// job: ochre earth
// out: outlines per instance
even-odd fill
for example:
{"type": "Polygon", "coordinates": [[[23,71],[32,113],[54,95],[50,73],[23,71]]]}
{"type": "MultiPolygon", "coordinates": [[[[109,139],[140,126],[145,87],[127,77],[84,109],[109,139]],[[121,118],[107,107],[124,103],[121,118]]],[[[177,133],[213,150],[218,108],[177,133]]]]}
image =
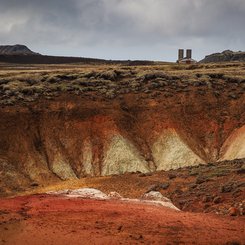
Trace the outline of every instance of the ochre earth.
{"type": "Polygon", "coordinates": [[[20,67],[0,65],[0,244],[18,245],[27,244],[141,244],[244,244],[245,182],[244,178],[245,166],[245,72],[243,63],[230,64],[182,66],[161,65],[138,67],[118,65],[98,66],[20,67]],[[99,189],[107,194],[112,191],[116,191],[124,197],[139,198],[146,192],[152,190],[159,191],[183,211],[178,212],[165,208],[140,204],[123,203],[118,201],[104,201],[73,199],[65,199],[59,196],[50,196],[42,193],[53,190],[74,189],[83,187],[90,187],[99,189]]]}
{"type": "Polygon", "coordinates": [[[22,197],[11,199],[0,199],[0,205],[3,210],[0,215],[1,220],[0,233],[0,244],[9,245],[15,244],[22,245],[30,245],[57,244],[61,245],[72,244],[82,245],[87,244],[201,244],[211,244],[215,245],[230,244],[245,244],[245,239],[244,220],[237,220],[231,217],[230,218],[218,217],[217,215],[188,213],[175,211],[168,208],[138,204],[123,203],[118,201],[103,201],[71,199],[65,199],[61,197],[42,195],[36,195],[38,196],[22,197]]]}
{"type": "Polygon", "coordinates": [[[3,192],[16,188],[21,188],[33,182],[41,183],[51,181],[73,179],[89,176],[101,176],[139,171],[144,173],[159,170],[165,170],[228,159],[244,158],[245,133],[244,129],[245,107],[239,105],[244,104],[244,96],[234,101],[227,101],[221,106],[218,101],[211,98],[207,101],[206,97],[196,98],[191,95],[185,98],[177,94],[175,98],[154,100],[148,99],[136,101],[134,95],[125,96],[124,100],[104,101],[91,101],[76,97],[61,96],[51,102],[43,101],[26,108],[21,107],[5,108],[0,109],[0,155],[1,169],[4,180],[0,186],[3,192]],[[216,106],[220,106],[218,111],[216,106]]]}
{"type": "Polygon", "coordinates": [[[8,68],[0,74],[0,141],[0,168],[1,174],[0,193],[4,194],[22,191],[33,183],[46,184],[61,180],[76,179],[88,176],[105,176],[138,171],[144,173],[196,165],[224,160],[231,160],[245,157],[245,92],[245,75],[241,65],[228,66],[225,71],[223,67],[202,69],[187,67],[185,71],[173,70],[181,67],[152,66],[143,68],[116,66],[97,67],[98,71],[93,71],[94,67],[69,69],[62,72],[58,69],[35,72],[31,70],[22,72],[18,70],[11,72],[8,68]]]}

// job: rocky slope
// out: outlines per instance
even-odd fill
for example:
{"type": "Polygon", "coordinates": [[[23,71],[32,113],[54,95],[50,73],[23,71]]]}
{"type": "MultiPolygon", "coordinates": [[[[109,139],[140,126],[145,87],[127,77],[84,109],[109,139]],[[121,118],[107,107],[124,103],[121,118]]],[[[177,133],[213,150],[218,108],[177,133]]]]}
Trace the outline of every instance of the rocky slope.
{"type": "Polygon", "coordinates": [[[0,55],[39,55],[39,54],[32,51],[30,49],[24,45],[16,44],[18,45],[0,45],[0,55]]]}
{"type": "Polygon", "coordinates": [[[106,67],[99,71],[61,72],[57,74],[41,72],[26,76],[11,73],[2,75],[0,82],[0,136],[0,150],[1,192],[19,191],[34,182],[43,183],[49,183],[54,181],[81,178],[87,176],[101,176],[140,171],[144,173],[160,170],[166,170],[225,160],[245,157],[245,112],[244,79],[225,76],[218,73],[203,74],[199,71],[182,74],[167,72],[160,72],[154,67],[144,71],[129,67],[119,68],[110,68],[106,67]]]}
{"type": "Polygon", "coordinates": [[[236,52],[234,52],[230,50],[226,50],[221,53],[216,53],[209,55],[207,55],[204,59],[200,61],[201,63],[224,62],[244,62],[245,60],[245,52],[240,52],[242,51],[236,52]]]}

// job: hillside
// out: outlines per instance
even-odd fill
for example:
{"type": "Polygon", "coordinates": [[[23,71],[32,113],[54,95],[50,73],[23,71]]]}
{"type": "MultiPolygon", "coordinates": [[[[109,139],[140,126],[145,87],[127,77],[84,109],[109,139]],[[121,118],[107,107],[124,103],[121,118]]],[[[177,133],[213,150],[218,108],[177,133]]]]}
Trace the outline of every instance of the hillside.
{"type": "Polygon", "coordinates": [[[164,66],[135,67],[125,66],[92,66],[85,68],[68,67],[68,70],[16,71],[10,70],[0,73],[0,132],[1,192],[4,193],[26,188],[31,182],[46,183],[59,180],[76,179],[88,176],[102,176],[139,171],[145,173],[154,171],[174,169],[201,164],[245,157],[244,145],[245,121],[245,77],[243,65],[217,67],[189,66],[185,67],[171,66],[164,66]]]}
{"type": "Polygon", "coordinates": [[[57,56],[41,55],[32,51],[24,45],[0,45],[0,63],[19,64],[27,64],[31,65],[38,64],[69,64],[73,63],[88,64],[112,64],[135,65],[153,65],[154,63],[153,61],[141,60],[109,60],[93,58],[81,57],[75,57],[57,56]]]}
{"type": "Polygon", "coordinates": [[[128,63],[97,63],[37,65],[0,64],[0,244],[31,244],[148,244],[244,244],[245,187],[244,183],[245,163],[245,63],[234,63],[184,65],[170,64],[133,65],[128,63]],[[109,199],[87,199],[90,197],[79,195],[81,188],[95,188],[109,199]],[[144,196],[154,192],[154,203],[143,200],[144,196]],[[167,198],[167,203],[176,206],[175,210],[159,204],[167,198]]]}
{"type": "Polygon", "coordinates": [[[41,55],[30,50],[27,46],[18,44],[16,45],[0,45],[0,55],[25,55],[23,56],[30,55],[41,55]]]}
{"type": "Polygon", "coordinates": [[[204,59],[200,61],[201,63],[224,62],[244,62],[245,60],[245,52],[240,52],[242,51],[237,52],[229,51],[231,50],[227,50],[220,53],[216,53],[209,55],[207,55],[204,59]]]}

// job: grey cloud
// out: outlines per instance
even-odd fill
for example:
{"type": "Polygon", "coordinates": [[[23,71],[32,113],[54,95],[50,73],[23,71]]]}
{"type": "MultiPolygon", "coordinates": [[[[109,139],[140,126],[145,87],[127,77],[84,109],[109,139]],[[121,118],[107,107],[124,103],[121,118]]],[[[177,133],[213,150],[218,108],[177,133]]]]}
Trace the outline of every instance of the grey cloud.
{"type": "Polygon", "coordinates": [[[244,29],[245,17],[245,0],[139,0],[32,0],[0,0],[0,43],[22,43],[41,53],[80,56],[89,56],[105,58],[175,60],[176,49],[180,47],[192,47],[198,59],[211,52],[220,51],[227,48],[237,50],[244,49],[245,37],[244,29]]]}

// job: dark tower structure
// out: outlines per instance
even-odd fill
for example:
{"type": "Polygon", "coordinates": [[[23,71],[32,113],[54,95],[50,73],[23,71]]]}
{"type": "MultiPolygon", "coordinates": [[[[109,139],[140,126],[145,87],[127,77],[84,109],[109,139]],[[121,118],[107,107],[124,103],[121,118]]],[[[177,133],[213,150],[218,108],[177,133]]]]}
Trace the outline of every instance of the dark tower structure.
{"type": "Polygon", "coordinates": [[[186,52],[186,57],[187,59],[191,59],[192,57],[192,50],[191,49],[187,49],[186,52]]]}
{"type": "Polygon", "coordinates": [[[178,52],[178,61],[182,60],[184,57],[184,49],[179,49],[178,52]]]}

